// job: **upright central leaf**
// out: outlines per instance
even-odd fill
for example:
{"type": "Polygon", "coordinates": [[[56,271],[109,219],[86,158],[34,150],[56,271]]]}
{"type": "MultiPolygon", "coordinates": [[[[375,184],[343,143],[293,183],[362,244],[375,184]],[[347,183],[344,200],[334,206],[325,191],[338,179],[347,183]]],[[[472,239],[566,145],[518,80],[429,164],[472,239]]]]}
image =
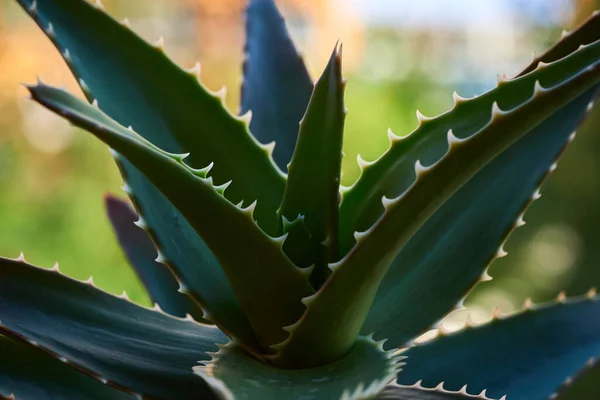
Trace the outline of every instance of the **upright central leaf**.
{"type": "Polygon", "coordinates": [[[289,169],[287,184],[280,210],[280,214],[288,220],[295,220],[300,214],[304,219],[305,225],[311,237],[311,241],[316,250],[315,268],[313,272],[313,284],[319,286],[329,276],[326,264],[336,257],[337,249],[337,217],[344,122],[346,113],[343,96],[346,82],[342,79],[341,62],[342,46],[336,46],[325,70],[316,84],[306,113],[300,124],[299,136],[289,169]]]}

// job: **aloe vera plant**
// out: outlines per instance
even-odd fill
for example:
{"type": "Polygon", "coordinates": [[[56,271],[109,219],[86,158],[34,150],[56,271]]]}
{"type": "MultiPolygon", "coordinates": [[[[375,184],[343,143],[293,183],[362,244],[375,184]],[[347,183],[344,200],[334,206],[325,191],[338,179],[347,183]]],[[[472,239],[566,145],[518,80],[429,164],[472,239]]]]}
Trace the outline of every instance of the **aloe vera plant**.
{"type": "Polygon", "coordinates": [[[425,331],[438,328],[440,319],[459,307],[473,286],[488,279],[487,267],[494,259],[505,255],[501,245],[513,229],[523,224],[523,212],[539,195],[538,188],[592,106],[600,83],[600,15],[596,13],[512,79],[499,78],[496,88],[469,100],[454,94],[454,107],[435,119],[418,114],[419,127],[402,138],[389,131],[389,148],[375,161],[358,160],[362,172],[352,187],[339,186],[345,114],[342,46],[337,44],[321,77],[313,84],[272,0],[249,0],[247,12],[247,41],[240,117],[224,108],[224,92],[212,93],[199,82],[199,66],[185,71],[166,58],[161,42],[151,46],[132,32],[127,24],[114,21],[100,7],[81,0],[16,0],[56,46],[81,85],[87,101],[40,82],[28,88],[35,101],[97,137],[111,148],[137,212],[116,197],[106,197],[107,212],[127,257],[157,304],[151,310],[100,290],[90,281],[80,282],[61,274],[56,266],[50,270],[29,265],[24,258],[0,258],[0,396],[22,399],[257,399],[501,399],[566,399],[577,385],[562,385],[570,377],[585,379],[597,366],[587,360],[600,354],[600,303],[594,289],[578,299],[560,295],[552,304],[526,305],[514,315],[494,314],[491,322],[449,334],[439,328],[435,339],[423,343],[414,340],[425,331]]]}

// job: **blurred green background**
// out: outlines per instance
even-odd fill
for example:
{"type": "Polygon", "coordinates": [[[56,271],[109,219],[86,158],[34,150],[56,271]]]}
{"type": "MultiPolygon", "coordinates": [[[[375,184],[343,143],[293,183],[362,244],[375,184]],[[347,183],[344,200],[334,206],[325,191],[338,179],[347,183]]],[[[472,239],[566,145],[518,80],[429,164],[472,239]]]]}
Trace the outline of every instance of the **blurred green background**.
{"type": "MultiPolygon", "coordinates": [[[[575,26],[600,5],[599,0],[421,0],[279,0],[292,34],[316,78],[338,37],[344,42],[345,74],[350,78],[347,89],[347,134],[345,143],[344,184],[351,184],[357,173],[356,155],[359,151],[365,160],[373,160],[387,147],[387,127],[404,136],[416,127],[415,109],[431,117],[451,108],[453,90],[466,97],[482,93],[494,86],[497,74],[513,75],[531,60],[531,51],[541,52],[558,38],[562,30],[575,26]]],[[[58,260],[64,273],[83,280],[92,275],[97,285],[116,294],[126,289],[132,299],[147,304],[148,299],[117,245],[103,209],[103,193],[110,192],[122,195],[121,180],[107,149],[92,137],[73,130],[65,122],[27,100],[20,82],[33,82],[37,76],[48,83],[79,92],[72,77],[49,41],[11,0],[0,0],[0,254],[14,258],[23,250],[28,261],[49,268],[58,260]]],[[[518,308],[528,296],[535,301],[545,301],[564,289],[569,296],[579,294],[600,283],[600,250],[598,230],[600,225],[600,184],[597,172],[600,165],[600,111],[597,107],[561,160],[559,166],[542,190],[543,196],[526,214],[527,225],[515,231],[505,248],[510,255],[495,262],[491,268],[492,281],[480,285],[466,302],[474,320],[485,320],[496,305],[504,312],[518,308]]],[[[191,66],[198,60],[202,61],[202,79],[210,89],[228,87],[228,106],[237,111],[243,44],[243,0],[102,0],[109,12],[119,19],[127,16],[136,31],[150,41],[164,35],[167,53],[183,66],[191,66]]],[[[467,315],[459,310],[445,326],[450,328],[467,315]]]]}

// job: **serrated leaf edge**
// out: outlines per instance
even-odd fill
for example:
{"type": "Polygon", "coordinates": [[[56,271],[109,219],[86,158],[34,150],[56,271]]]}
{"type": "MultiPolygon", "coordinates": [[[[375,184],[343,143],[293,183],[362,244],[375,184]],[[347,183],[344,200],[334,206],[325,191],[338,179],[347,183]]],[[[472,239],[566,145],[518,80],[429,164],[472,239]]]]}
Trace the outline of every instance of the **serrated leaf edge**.
{"type": "MultiPolygon", "coordinates": [[[[126,294],[116,295],[106,291],[96,286],[91,275],[88,279],[81,280],[68,276],[60,271],[58,262],[54,264],[51,269],[44,268],[28,263],[25,259],[24,253],[22,251],[17,258],[6,258],[25,265],[32,268],[56,274],[62,278],[70,281],[89,286],[105,294],[149,311],[154,312],[175,320],[184,321],[188,321],[204,328],[221,330],[214,325],[204,324],[193,319],[189,314],[183,318],[164,313],[156,303],[153,307],[149,307],[132,302],[126,294]]],[[[92,372],[82,367],[68,359],[41,345],[36,341],[29,339],[22,335],[16,333],[9,328],[4,326],[0,318],[0,332],[8,336],[30,345],[40,350],[54,358],[105,385],[110,386],[134,396],[140,400],[152,400],[152,398],[133,391],[92,372]]]]}

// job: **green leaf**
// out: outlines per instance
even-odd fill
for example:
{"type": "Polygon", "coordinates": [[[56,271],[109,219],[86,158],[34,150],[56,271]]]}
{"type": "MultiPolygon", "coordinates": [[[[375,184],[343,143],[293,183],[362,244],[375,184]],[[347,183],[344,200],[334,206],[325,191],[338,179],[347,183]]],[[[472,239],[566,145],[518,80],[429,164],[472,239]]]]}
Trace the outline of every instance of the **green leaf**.
{"type": "Polygon", "coordinates": [[[518,78],[510,80],[500,79],[496,87],[483,95],[470,99],[461,98],[455,94],[455,104],[453,108],[440,116],[430,119],[419,115],[419,127],[408,136],[398,137],[389,132],[390,146],[375,162],[361,162],[362,173],[356,182],[349,188],[344,188],[340,210],[340,237],[343,254],[351,249],[356,242],[353,233],[367,230],[380,218],[385,209],[381,202],[381,196],[396,197],[410,187],[415,178],[415,162],[420,161],[421,165],[429,166],[444,156],[448,148],[448,131],[452,130],[455,137],[462,139],[472,137],[490,122],[490,111],[495,103],[502,110],[510,110],[527,102],[532,94],[532,89],[537,80],[544,87],[549,88],[566,81],[575,74],[599,61],[599,42],[581,48],[570,55],[551,64],[540,64],[539,68],[533,72],[518,78]]]}
{"type": "MultiPolygon", "coordinates": [[[[431,217],[410,240],[394,261],[380,286],[368,316],[361,330],[362,334],[376,332],[376,338],[388,338],[387,345],[400,346],[429,329],[454,308],[461,308],[466,293],[478,282],[491,279],[485,269],[496,258],[506,254],[501,245],[515,228],[522,225],[524,211],[538,195],[531,196],[555,167],[556,160],[574,136],[574,131],[585,116],[587,106],[594,96],[593,88],[563,108],[518,141],[478,173],[431,217]],[[412,267],[407,274],[405,269],[407,265],[412,267]],[[416,302],[420,307],[413,307],[416,302]]],[[[600,19],[597,15],[566,36],[533,64],[537,67],[539,60],[553,62],[600,38],[600,19]]],[[[434,130],[428,134],[444,136],[442,124],[439,131],[434,130]]],[[[519,76],[530,70],[530,65],[519,76]]]]}
{"type": "Polygon", "coordinates": [[[536,307],[529,306],[522,312],[507,316],[495,316],[491,322],[475,328],[466,328],[456,333],[441,335],[436,339],[409,349],[402,354],[408,356],[407,364],[397,378],[400,384],[412,384],[420,380],[425,387],[433,387],[443,381],[446,389],[457,390],[467,384],[470,392],[476,393],[486,388],[488,396],[495,397],[506,395],[511,400],[546,400],[566,378],[573,376],[590,357],[600,354],[600,318],[600,301],[593,290],[589,295],[580,298],[566,299],[562,294],[555,303],[536,307]]]}
{"type": "Polygon", "coordinates": [[[289,168],[287,183],[281,207],[279,213],[291,222],[299,215],[303,217],[314,247],[316,258],[313,273],[313,283],[317,288],[325,281],[330,272],[326,264],[337,258],[337,222],[344,122],[346,114],[343,95],[346,82],[342,79],[341,52],[342,48],[336,46],[325,70],[317,82],[306,113],[301,122],[298,140],[289,168]]]}
{"type": "MultiPolygon", "coordinates": [[[[246,123],[228,113],[221,100],[198,83],[198,68],[186,73],[167,58],[161,50],[149,45],[124,26],[114,21],[101,10],[82,0],[18,0],[19,4],[29,13],[58,49],[77,78],[84,82],[83,88],[88,100],[96,99],[101,109],[124,126],[132,125],[147,139],[162,148],[177,153],[194,152],[187,161],[194,167],[204,167],[214,160],[218,163],[211,172],[216,183],[220,184],[235,178],[227,193],[229,199],[235,201],[243,199],[247,204],[260,197],[255,214],[265,228],[277,228],[278,222],[274,216],[282,198],[285,182],[269,159],[266,148],[257,148],[247,130],[246,123]]],[[[253,332],[242,307],[215,256],[185,218],[146,177],[126,160],[119,163],[126,183],[125,187],[162,257],[191,292],[195,300],[211,318],[253,347],[253,332]]]]}
{"type": "Polygon", "coordinates": [[[596,10],[582,23],[571,31],[563,31],[560,40],[553,46],[541,55],[537,57],[523,70],[516,76],[519,77],[527,74],[535,70],[538,66],[540,62],[545,63],[550,63],[565,57],[574,52],[582,45],[588,45],[598,40],[600,35],[600,11],[596,10]]]}
{"type": "Polygon", "coordinates": [[[305,65],[288,34],[284,21],[273,0],[251,0],[248,5],[246,16],[246,55],[244,65],[244,78],[241,94],[241,114],[252,111],[250,128],[255,137],[261,142],[266,144],[275,141],[275,147],[273,151],[273,158],[282,171],[287,171],[287,165],[290,161],[295,147],[298,134],[298,124],[305,111],[313,89],[313,84],[305,65]]]}
{"type": "MultiPolygon", "coordinates": [[[[474,400],[494,400],[488,397],[487,398],[485,391],[483,391],[477,395],[468,393],[466,387],[465,387],[458,391],[449,391],[443,388],[443,385],[433,388],[424,388],[419,383],[409,386],[392,383],[385,388],[382,392],[375,397],[375,400],[474,400]]],[[[506,400],[505,396],[499,400],[506,400]]]]}
{"type": "Polygon", "coordinates": [[[0,398],[9,398],[12,394],[17,399],[54,400],[104,400],[108,399],[123,400],[134,400],[136,397],[106,385],[95,379],[82,373],[53,357],[28,345],[0,335],[0,353],[1,357],[0,368],[0,398]]]}
{"type": "Polygon", "coordinates": [[[495,258],[506,254],[499,246],[512,230],[525,222],[519,216],[535,197],[531,195],[547,175],[585,113],[586,106],[597,91],[593,89],[569,104],[525,136],[485,167],[436,212],[410,240],[393,262],[378,290],[372,306],[361,330],[362,334],[374,332],[377,338],[388,338],[387,345],[399,347],[429,329],[452,309],[462,307],[463,300],[470,289],[479,282],[491,279],[485,269],[495,258]],[[410,271],[406,272],[406,266],[410,266],[410,271]]]}
{"type": "Polygon", "coordinates": [[[567,378],[564,382],[553,394],[549,396],[549,400],[576,400],[588,398],[591,399],[600,398],[600,386],[599,382],[600,372],[600,363],[597,358],[593,357],[586,362],[585,366],[578,371],[574,376],[567,378]]]}
{"type": "MultiPolygon", "coordinates": [[[[315,292],[308,282],[306,273],[294,266],[284,253],[282,247],[285,237],[273,238],[263,232],[253,219],[254,204],[246,208],[241,208],[227,201],[222,194],[227,186],[215,187],[211,178],[206,178],[207,169],[199,170],[192,169],[183,162],[184,156],[167,153],[148,142],[134,132],[121,126],[100,111],[62,90],[41,85],[30,88],[33,99],[82,128],[86,129],[119,153],[123,155],[146,175],[182,213],[211,249],[223,268],[262,344],[269,345],[285,339],[287,334],[281,327],[291,324],[302,314],[303,306],[299,299],[315,292]]],[[[251,338],[243,337],[243,343],[247,343],[251,338]]],[[[230,326],[223,326],[224,330],[229,333],[230,326]]],[[[221,324],[209,316],[216,324],[221,324]]]]}
{"type": "Polygon", "coordinates": [[[326,366],[306,370],[280,369],[258,361],[248,355],[232,344],[221,346],[219,351],[213,355],[213,359],[203,365],[194,368],[194,372],[213,386],[223,399],[249,400],[258,398],[266,400],[273,399],[343,399],[348,400],[369,398],[380,391],[386,384],[392,380],[400,365],[400,358],[392,356],[393,351],[383,351],[382,342],[374,342],[371,337],[362,337],[357,340],[350,353],[344,358],[326,366]]]}
{"type": "Polygon", "coordinates": [[[188,314],[198,321],[204,322],[202,311],[191,299],[178,292],[179,284],[177,280],[170,272],[166,266],[156,261],[158,254],[150,238],[145,231],[135,225],[139,218],[126,202],[107,194],[105,201],[107,212],[118,240],[128,260],[147,290],[152,301],[160,306],[163,311],[176,317],[184,317],[188,314]]]}
{"type": "MultiPolygon", "coordinates": [[[[193,167],[200,168],[215,162],[211,175],[218,186],[234,179],[226,195],[232,202],[261,200],[256,210],[256,217],[262,227],[273,234],[279,225],[275,213],[281,201],[285,180],[272,161],[269,148],[259,145],[248,131],[246,120],[235,117],[224,107],[222,94],[211,93],[199,83],[195,72],[186,72],[167,58],[161,45],[153,46],[141,39],[126,26],[115,21],[102,10],[83,0],[17,0],[53,42],[79,81],[89,101],[96,100],[104,112],[123,126],[131,126],[148,140],[167,151],[175,153],[191,152],[188,162],[193,167]]],[[[132,173],[131,168],[127,168],[127,174],[132,173]]]]}
{"type": "MultiPolygon", "coordinates": [[[[376,292],[390,265],[402,248],[435,211],[482,168],[528,132],[543,122],[564,106],[590,89],[600,81],[600,42],[589,46],[556,63],[540,68],[540,72],[504,84],[515,94],[521,92],[524,97],[521,102],[502,110],[495,101],[489,106],[487,120],[474,135],[459,139],[448,130],[445,154],[432,162],[416,161],[410,184],[402,193],[388,192],[382,201],[385,212],[370,229],[356,234],[358,242],[341,261],[330,266],[333,272],[330,278],[314,296],[304,299],[307,310],[298,322],[288,328],[291,336],[278,347],[277,362],[302,366],[314,363],[325,363],[343,356],[348,350],[363,324],[376,292]],[[566,78],[557,82],[545,80],[546,88],[540,86],[541,71],[554,72],[558,69],[571,71],[566,78]]],[[[394,166],[417,155],[410,151],[412,142],[427,142],[423,133],[396,140],[388,153],[395,153],[400,158],[394,166]]],[[[386,154],[372,167],[385,175],[386,169],[386,154]]],[[[468,102],[486,108],[486,96],[468,102]]],[[[404,265],[404,275],[410,272],[412,265],[404,265]]]]}
{"type": "Polygon", "coordinates": [[[208,359],[207,352],[216,350],[216,343],[227,343],[227,337],[214,326],[200,324],[192,320],[176,318],[163,313],[143,308],[121,298],[105,293],[93,286],[91,282],[80,282],[60,274],[57,269],[49,270],[34,267],[21,260],[0,259],[0,332],[20,340],[49,353],[63,362],[108,384],[145,396],[168,399],[195,399],[199,396],[211,397],[212,393],[204,382],[193,375],[191,369],[198,361],[208,359]]]}

